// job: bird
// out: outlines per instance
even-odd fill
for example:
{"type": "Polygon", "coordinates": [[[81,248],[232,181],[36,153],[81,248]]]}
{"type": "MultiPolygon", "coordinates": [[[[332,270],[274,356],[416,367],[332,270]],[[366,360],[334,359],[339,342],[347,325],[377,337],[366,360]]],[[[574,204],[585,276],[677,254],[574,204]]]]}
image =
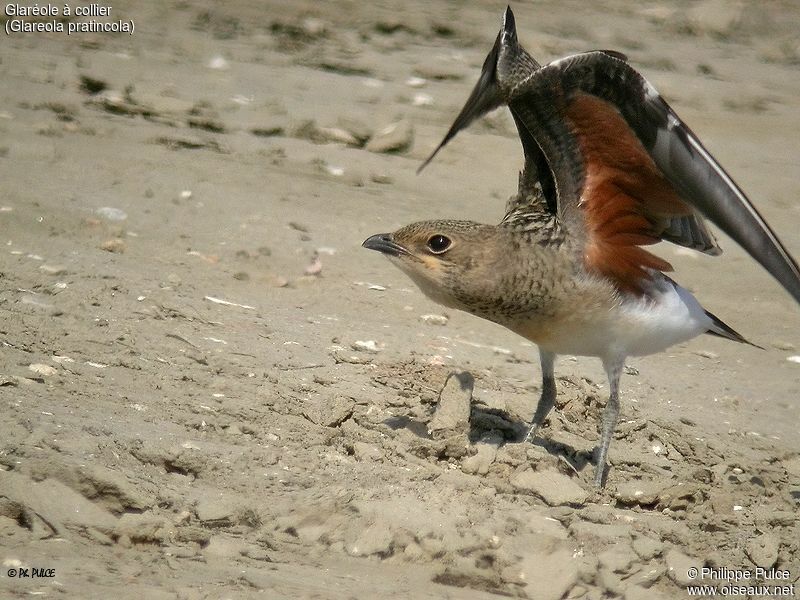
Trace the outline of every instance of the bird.
{"type": "Polygon", "coordinates": [[[503,220],[495,226],[462,220],[421,221],[365,239],[363,247],[383,253],[432,300],[444,306],[476,315],[505,327],[538,346],[543,382],[526,440],[533,441],[556,401],[554,366],[558,354],[600,357],[609,382],[609,396],[602,414],[599,443],[595,452],[594,486],[602,488],[607,480],[607,456],[619,415],[619,383],[627,357],[654,354],[705,333],[756,346],[702,306],[695,296],[668,275],[673,266],[645,249],[663,240],[716,257],[722,251],[705,220],[713,223],[747,251],[800,303],[800,268],[749,199],[656,90],[619,52],[608,50],[583,51],[541,66],[519,43],[513,11],[507,7],[493,46],[484,62],[477,84],[440,144],[420,167],[420,172],[457,133],[487,112],[504,105],[510,110],[522,145],[524,161],[515,195],[508,200],[503,220]]]}

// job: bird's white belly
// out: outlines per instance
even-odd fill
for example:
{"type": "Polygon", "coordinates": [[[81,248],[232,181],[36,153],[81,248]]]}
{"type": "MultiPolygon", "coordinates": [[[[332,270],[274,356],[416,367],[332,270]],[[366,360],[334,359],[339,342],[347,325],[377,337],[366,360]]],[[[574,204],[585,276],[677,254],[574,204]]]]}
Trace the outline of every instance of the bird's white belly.
{"type": "Polygon", "coordinates": [[[687,341],[709,330],[712,324],[711,319],[693,295],[685,289],[664,279],[653,295],[653,300],[638,300],[623,304],[620,308],[620,324],[619,343],[626,355],[645,355],[663,351],[673,345],[687,341]]]}
{"type": "Polygon", "coordinates": [[[645,298],[630,296],[608,305],[597,305],[588,310],[584,307],[566,311],[561,316],[538,323],[535,327],[511,327],[516,331],[535,342],[541,347],[554,353],[605,357],[646,355],[660,352],[675,344],[686,341],[708,330],[713,323],[702,307],[690,292],[659,277],[645,298]]]}

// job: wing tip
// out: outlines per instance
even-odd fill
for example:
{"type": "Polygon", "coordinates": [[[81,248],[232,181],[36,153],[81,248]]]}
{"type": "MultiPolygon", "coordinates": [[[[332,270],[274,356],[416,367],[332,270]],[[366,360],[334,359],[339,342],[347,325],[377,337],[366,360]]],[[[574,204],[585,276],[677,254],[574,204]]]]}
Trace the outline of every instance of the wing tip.
{"type": "Polygon", "coordinates": [[[422,163],[416,170],[416,175],[420,175],[420,174],[428,165],[438,153],[441,148],[443,147],[443,143],[440,143],[434,150],[422,163]]]}
{"type": "Polygon", "coordinates": [[[504,32],[515,33],[516,31],[515,17],[510,5],[507,5],[503,15],[502,28],[504,32]]]}
{"type": "Polygon", "coordinates": [[[765,350],[765,348],[747,340],[747,339],[708,310],[705,310],[705,314],[712,320],[712,327],[707,330],[706,333],[732,341],[749,345],[762,350],[765,350]]]}

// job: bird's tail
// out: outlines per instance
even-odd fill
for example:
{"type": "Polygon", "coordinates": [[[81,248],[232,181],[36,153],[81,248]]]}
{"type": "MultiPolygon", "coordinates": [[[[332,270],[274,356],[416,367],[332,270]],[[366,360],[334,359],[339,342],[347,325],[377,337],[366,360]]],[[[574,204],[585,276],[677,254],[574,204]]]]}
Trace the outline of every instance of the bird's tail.
{"type": "Polygon", "coordinates": [[[750,345],[763,350],[764,348],[753,343],[748,340],[712,313],[706,310],[705,313],[712,321],[712,326],[706,332],[706,333],[733,341],[750,345]]]}

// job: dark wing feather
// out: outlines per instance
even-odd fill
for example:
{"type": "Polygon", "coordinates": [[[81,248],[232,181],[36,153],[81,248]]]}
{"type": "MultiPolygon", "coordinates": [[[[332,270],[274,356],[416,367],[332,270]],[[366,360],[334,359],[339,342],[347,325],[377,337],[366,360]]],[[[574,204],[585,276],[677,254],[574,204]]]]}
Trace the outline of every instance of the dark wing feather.
{"type": "MultiPolygon", "coordinates": [[[[514,16],[509,6],[504,13],[502,26],[489,53],[484,61],[479,78],[470,95],[443,139],[418,169],[418,173],[427,166],[441,149],[460,131],[468,126],[474,120],[505,103],[514,86],[526,79],[540,67],[539,63],[519,45],[514,16]]],[[[546,209],[551,215],[556,213],[556,197],[552,174],[543,153],[534,139],[512,111],[523,147],[525,159],[524,169],[520,176],[518,192],[507,204],[506,220],[518,214],[524,217],[528,211],[539,213],[546,209]]]]}
{"type": "Polygon", "coordinates": [[[444,146],[460,131],[465,128],[474,120],[501,106],[504,100],[502,92],[498,84],[496,72],[502,40],[502,29],[498,34],[492,49],[484,61],[479,79],[462,109],[440,143],[417,170],[417,175],[427,166],[444,146]]]}
{"type": "Polygon", "coordinates": [[[505,103],[511,88],[519,81],[525,79],[541,65],[519,44],[516,31],[515,18],[509,6],[504,13],[502,26],[489,53],[484,61],[479,79],[462,109],[440,143],[418,169],[417,173],[421,172],[444,146],[460,131],[465,128],[473,121],[505,103]]]}
{"type": "Polygon", "coordinates": [[[538,144],[518,117],[512,113],[523,148],[525,162],[523,170],[520,175],[517,195],[511,198],[506,208],[506,215],[504,222],[510,220],[515,216],[524,215],[529,212],[540,212],[544,210],[553,216],[557,211],[557,200],[553,175],[545,156],[538,144]]]}
{"type": "Polygon", "coordinates": [[[525,220],[525,213],[557,210],[563,223],[585,244],[587,261],[629,288],[651,268],[666,270],[670,266],[640,247],[663,239],[714,255],[721,251],[701,218],[707,217],[742,246],[800,302],[800,268],[744,194],[648,82],[625,62],[625,56],[612,51],[587,52],[556,61],[542,68],[518,44],[513,15],[509,7],[504,16],[504,22],[472,94],[444,138],[420,171],[451,138],[475,119],[505,102],[511,110],[525,151],[525,169],[521,175],[519,193],[513,198],[506,217],[525,220]],[[593,116],[603,120],[608,127],[592,125],[593,116]]]}
{"type": "MultiPolygon", "coordinates": [[[[650,232],[643,223],[619,222],[622,232],[705,246],[704,238],[712,240],[697,213],[709,219],[746,250],[800,303],[800,268],[741,190],[651,85],[625,62],[605,52],[589,52],[561,59],[543,67],[517,88],[508,100],[510,107],[542,149],[553,172],[558,193],[559,213],[574,232],[588,236],[594,232],[587,225],[587,209],[608,212],[603,206],[620,191],[618,183],[622,182],[622,204],[632,201],[630,210],[650,221],[650,232]],[[610,152],[619,142],[611,138],[620,135],[628,142],[639,144],[657,171],[649,174],[649,167],[631,147],[630,156],[637,159],[635,179],[626,183],[623,170],[625,155],[621,159],[610,152]],[[588,177],[595,176],[597,186],[608,184],[610,180],[599,177],[609,165],[617,171],[611,180],[614,189],[594,190],[595,198],[586,196],[588,177]],[[613,125],[611,129],[594,125],[597,116],[613,125]],[[659,176],[669,185],[660,185],[659,176]]],[[[642,255],[634,259],[643,267],[650,267],[642,255]]],[[[613,229],[603,234],[601,241],[606,241],[613,229]]],[[[601,263],[612,259],[599,257],[601,263]]]]}
{"type": "Polygon", "coordinates": [[[720,255],[722,251],[718,245],[716,239],[706,226],[704,220],[698,215],[673,217],[668,226],[661,234],[661,238],[672,243],[714,256],[720,255]]]}

